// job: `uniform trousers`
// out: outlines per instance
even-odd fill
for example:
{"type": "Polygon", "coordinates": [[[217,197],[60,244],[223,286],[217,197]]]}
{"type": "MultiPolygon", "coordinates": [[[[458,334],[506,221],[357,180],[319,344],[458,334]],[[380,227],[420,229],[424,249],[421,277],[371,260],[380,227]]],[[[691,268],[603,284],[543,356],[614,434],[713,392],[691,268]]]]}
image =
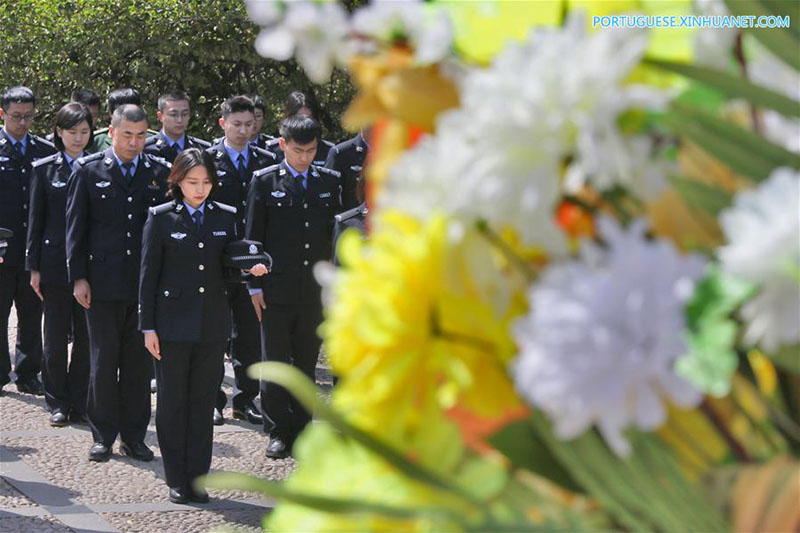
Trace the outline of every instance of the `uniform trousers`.
{"type": "Polygon", "coordinates": [[[47,407],[51,411],[60,410],[67,414],[71,412],[81,415],[86,413],[89,370],[89,341],[85,309],[74,299],[71,285],[43,285],[39,286],[44,298],[43,304],[44,318],[44,339],[42,369],[42,379],[47,407]],[[68,345],[70,334],[72,334],[72,346],[71,353],[68,358],[68,345]]]}
{"type": "MultiPolygon", "coordinates": [[[[268,302],[262,316],[262,323],[264,338],[264,360],[291,364],[300,370],[313,381],[321,343],[317,330],[322,321],[322,311],[321,304],[312,305],[294,304],[290,305],[272,304],[268,302]]],[[[292,441],[311,420],[311,415],[286,389],[272,382],[265,381],[261,383],[261,404],[264,417],[264,431],[269,435],[292,441]]]]}
{"type": "MultiPolygon", "coordinates": [[[[36,377],[40,371],[42,355],[42,331],[41,327],[42,313],[41,301],[30,286],[30,273],[19,267],[11,267],[0,265],[0,327],[4,331],[8,332],[8,324],[12,303],[17,309],[17,335],[14,368],[19,383],[36,377]]],[[[0,388],[10,381],[11,362],[8,341],[0,344],[0,388]]]]}
{"type": "Polygon", "coordinates": [[[157,395],[156,426],[159,445],[163,459],[167,484],[171,487],[186,487],[197,477],[209,472],[212,454],[213,430],[212,416],[222,368],[222,363],[226,342],[174,342],[160,341],[161,359],[156,365],[157,395]]]}
{"type": "MultiPolygon", "coordinates": [[[[228,293],[228,301],[231,308],[232,318],[231,341],[228,347],[228,351],[232,361],[235,378],[235,384],[232,402],[234,409],[243,409],[254,401],[259,391],[258,381],[251,378],[247,375],[247,368],[253,364],[261,361],[261,336],[260,325],[256,316],[249,293],[245,284],[228,282],[225,287],[228,293]]],[[[225,405],[225,394],[220,392],[215,403],[218,409],[222,409],[225,405]]],[[[220,388],[224,374],[220,378],[220,388]]]]}
{"type": "Polygon", "coordinates": [[[138,316],[138,305],[136,301],[103,301],[93,300],[87,312],[90,341],[90,370],[87,409],[87,413],[95,441],[111,447],[118,434],[124,443],[135,444],[144,440],[151,413],[149,381],[152,369],[151,356],[144,346],[143,335],[137,328],[138,316]]]}

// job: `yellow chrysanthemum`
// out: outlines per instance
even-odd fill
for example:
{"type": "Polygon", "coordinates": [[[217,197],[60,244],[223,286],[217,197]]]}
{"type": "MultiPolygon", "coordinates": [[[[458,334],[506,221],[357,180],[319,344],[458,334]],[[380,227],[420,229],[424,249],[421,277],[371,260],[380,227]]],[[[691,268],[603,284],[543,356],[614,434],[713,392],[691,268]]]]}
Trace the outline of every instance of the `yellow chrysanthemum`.
{"type": "Polygon", "coordinates": [[[420,454],[424,461],[442,468],[462,455],[454,446],[462,446],[456,427],[443,413],[456,405],[483,416],[497,415],[520,404],[505,368],[516,351],[508,329],[509,321],[524,310],[516,297],[522,284],[501,275],[489,244],[473,230],[454,236],[454,227],[438,216],[426,224],[401,213],[389,211],[378,216],[370,242],[345,234],[339,252],[344,266],[333,287],[334,303],[322,328],[332,365],[341,380],[333,395],[334,405],[355,423],[404,450],[420,454]]]}

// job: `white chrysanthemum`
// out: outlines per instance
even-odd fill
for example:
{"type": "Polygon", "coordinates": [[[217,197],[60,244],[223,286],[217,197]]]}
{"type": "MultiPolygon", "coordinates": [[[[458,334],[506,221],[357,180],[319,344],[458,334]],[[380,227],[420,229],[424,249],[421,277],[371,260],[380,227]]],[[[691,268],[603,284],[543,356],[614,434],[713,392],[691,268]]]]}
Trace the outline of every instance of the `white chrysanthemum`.
{"type": "Polygon", "coordinates": [[[353,30],[357,34],[370,37],[383,42],[391,42],[401,36],[408,40],[415,52],[415,59],[421,63],[434,63],[440,61],[450,52],[454,35],[452,24],[447,12],[440,6],[424,3],[417,0],[374,0],[367,5],[357,10],[352,19],[353,30]]]}
{"type": "Polygon", "coordinates": [[[278,2],[259,0],[248,0],[247,7],[250,18],[258,24],[264,26],[257,37],[255,44],[256,51],[262,56],[282,61],[288,60],[294,54],[310,79],[316,83],[323,83],[329,80],[335,65],[344,60],[343,55],[348,48],[345,44],[349,29],[349,22],[344,8],[337,2],[316,2],[309,0],[298,0],[286,3],[284,11],[278,2]]]}
{"type": "Polygon", "coordinates": [[[747,323],[744,340],[751,344],[759,344],[770,353],[782,345],[791,345],[800,342],[800,172],[785,168],[774,170],[770,177],[755,189],[741,192],[734,198],[733,206],[720,214],[719,219],[728,244],[719,249],[718,254],[723,270],[729,274],[759,286],[758,294],[741,308],[741,314],[747,323]]]}
{"type": "Polygon", "coordinates": [[[647,173],[637,171],[648,164],[639,162],[642,153],[638,141],[622,137],[616,124],[621,113],[634,108],[659,108],[665,101],[662,94],[641,87],[621,85],[638,62],[646,46],[646,35],[638,30],[617,29],[587,34],[582,17],[572,17],[565,28],[535,30],[527,42],[508,46],[489,68],[470,71],[460,84],[461,108],[440,115],[436,135],[398,161],[392,169],[380,201],[380,206],[410,209],[425,216],[436,208],[468,220],[485,219],[498,228],[507,224],[517,229],[527,243],[540,245],[550,252],[564,251],[564,239],[552,221],[552,214],[560,195],[559,182],[563,161],[573,159],[572,182],[578,187],[588,178],[604,189],[620,183],[634,191],[656,189],[659,181],[652,173],[660,167],[649,168],[647,173]]]}
{"type": "MultiPolygon", "coordinates": [[[[699,28],[692,34],[692,46],[695,59],[697,63],[721,70],[727,70],[731,65],[733,58],[733,50],[738,30],[734,28],[707,27],[709,28],[699,28]]],[[[723,0],[694,0],[693,5],[693,10],[695,14],[703,16],[731,16],[723,0]]]]}
{"type": "Polygon", "coordinates": [[[704,261],[698,257],[681,255],[669,241],[645,239],[645,223],[639,219],[624,231],[608,218],[601,218],[597,226],[609,248],[603,250],[586,242],[581,260],[551,266],[529,292],[531,312],[515,324],[515,335],[520,352],[513,365],[514,378],[519,392],[534,406],[549,415],[558,438],[567,439],[577,437],[595,424],[616,454],[627,455],[631,447],[623,435],[625,428],[632,426],[645,430],[654,430],[664,422],[666,413],[663,403],[665,397],[678,406],[695,406],[703,395],[672,370],[676,359],[687,351],[684,307],[704,269],[704,261]]]}

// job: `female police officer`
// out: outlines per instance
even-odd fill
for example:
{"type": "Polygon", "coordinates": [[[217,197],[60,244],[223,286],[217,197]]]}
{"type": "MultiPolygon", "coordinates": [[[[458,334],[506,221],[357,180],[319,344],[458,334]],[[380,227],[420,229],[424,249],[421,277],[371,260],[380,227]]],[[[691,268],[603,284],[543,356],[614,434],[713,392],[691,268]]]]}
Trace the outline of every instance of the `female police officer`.
{"type": "Polygon", "coordinates": [[[31,182],[26,261],[26,268],[31,271],[30,285],[43,302],[44,318],[44,336],[42,373],[46,404],[51,413],[50,425],[63,426],[69,422],[85,420],[89,366],[89,344],[85,311],[73,298],[72,284],[67,277],[65,238],[67,184],[74,160],[83,156],[85,148],[92,142],[92,117],[88,108],[81,103],[69,103],[56,113],[53,142],[60,152],[34,162],[31,182]],[[67,348],[70,331],[73,335],[72,351],[68,366],[67,348]]]}
{"type": "MultiPolygon", "coordinates": [[[[170,499],[173,503],[208,502],[208,494],[192,486],[192,481],[210,470],[213,429],[212,418],[226,342],[230,332],[230,316],[223,274],[223,251],[227,243],[236,239],[236,209],[225,204],[207,201],[208,196],[217,185],[215,166],[210,154],[195,148],[190,148],[181,152],[174,161],[168,181],[169,191],[174,200],[151,209],[144,229],[140,284],[140,328],[144,333],[145,346],[157,360],[156,377],[158,382],[156,423],[158,440],[163,458],[170,499]]],[[[266,267],[259,263],[250,272],[255,275],[265,275],[266,267]]]]}

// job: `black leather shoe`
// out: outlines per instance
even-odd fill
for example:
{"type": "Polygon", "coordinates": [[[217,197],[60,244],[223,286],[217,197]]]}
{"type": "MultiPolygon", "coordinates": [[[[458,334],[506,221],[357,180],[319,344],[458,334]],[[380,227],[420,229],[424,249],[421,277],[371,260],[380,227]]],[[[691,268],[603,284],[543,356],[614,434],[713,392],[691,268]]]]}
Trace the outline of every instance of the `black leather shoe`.
{"type": "Polygon", "coordinates": [[[44,391],[41,382],[35,377],[22,381],[17,381],[16,384],[17,388],[20,393],[25,393],[32,394],[38,396],[44,396],[44,391]]]}
{"type": "Polygon", "coordinates": [[[250,423],[258,425],[263,425],[263,417],[261,413],[251,404],[246,406],[242,409],[238,408],[235,408],[232,410],[234,419],[245,420],[250,423]]]}
{"type": "Polygon", "coordinates": [[[69,415],[69,421],[72,423],[88,423],[88,419],[87,415],[82,413],[78,413],[72,410],[69,415]]]}
{"type": "Polygon", "coordinates": [[[154,456],[153,452],[142,442],[140,442],[133,444],[128,444],[123,442],[120,446],[120,452],[124,455],[131,457],[133,459],[147,462],[153,460],[154,456]]]}
{"type": "Polygon", "coordinates": [[[58,427],[63,427],[68,425],[68,417],[61,409],[56,409],[49,418],[49,422],[51,426],[58,427]]]}
{"type": "Polygon", "coordinates": [[[208,494],[205,490],[193,488],[191,485],[188,489],[189,499],[194,502],[199,503],[209,503],[210,499],[208,494]]]}
{"type": "Polygon", "coordinates": [[[287,441],[280,437],[270,437],[269,443],[266,449],[266,456],[275,459],[280,459],[288,457],[290,454],[290,446],[287,441]]]}
{"type": "Polygon", "coordinates": [[[90,450],[89,455],[89,460],[96,462],[105,462],[109,460],[112,453],[111,446],[107,446],[101,443],[94,443],[90,450]]]}
{"type": "Polygon", "coordinates": [[[224,417],[220,409],[215,408],[213,412],[213,425],[218,426],[223,425],[224,423],[224,417]]]}
{"type": "Polygon", "coordinates": [[[171,487],[169,491],[169,498],[170,502],[178,504],[184,504],[188,503],[189,499],[188,492],[186,488],[182,487],[171,487]]]}

